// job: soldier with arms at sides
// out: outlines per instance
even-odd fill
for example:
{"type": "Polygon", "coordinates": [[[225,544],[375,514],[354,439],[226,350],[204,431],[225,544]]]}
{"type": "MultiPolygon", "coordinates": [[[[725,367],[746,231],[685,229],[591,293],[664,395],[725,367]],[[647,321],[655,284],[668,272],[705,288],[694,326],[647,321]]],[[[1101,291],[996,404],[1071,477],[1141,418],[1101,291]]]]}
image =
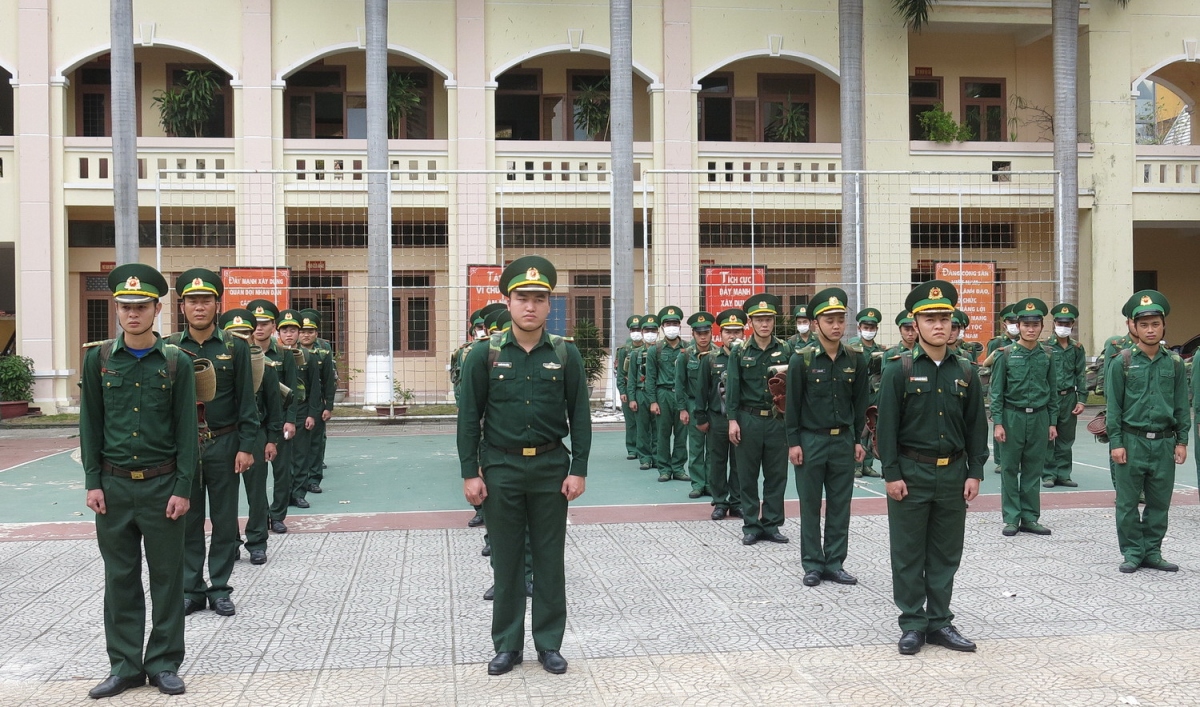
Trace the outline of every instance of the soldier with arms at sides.
{"type": "Polygon", "coordinates": [[[700,311],[689,317],[687,322],[692,331],[693,341],[677,360],[675,397],[679,408],[679,420],[687,427],[689,472],[692,487],[688,498],[698,498],[704,495],[712,495],[708,485],[706,435],[696,427],[695,416],[700,384],[700,362],[702,357],[712,351],[712,327],[715,319],[711,313],[700,311]]]}
{"type": "Polygon", "coordinates": [[[658,314],[663,339],[646,351],[646,390],[650,404],[650,409],[657,435],[657,448],[656,459],[659,472],[658,482],[666,482],[671,480],[692,481],[684,470],[687,463],[687,452],[686,425],[681,420],[679,413],[682,408],[675,394],[676,383],[675,378],[677,360],[682,357],[685,347],[680,337],[681,332],[682,312],[678,307],[666,306],[658,314]]]}
{"type": "Polygon", "coordinates": [[[648,353],[654,348],[658,340],[658,316],[653,314],[647,314],[641,318],[642,346],[631,351],[627,360],[628,374],[626,385],[627,394],[630,399],[630,409],[634,413],[637,429],[637,447],[640,464],[639,469],[646,470],[657,467],[656,455],[657,445],[657,437],[655,419],[651,412],[651,404],[650,395],[646,385],[648,353]]]}
{"type": "Polygon", "coordinates": [[[813,343],[813,336],[811,332],[811,321],[809,317],[809,306],[806,304],[795,305],[792,311],[792,315],[795,328],[795,332],[787,341],[793,350],[797,350],[802,347],[813,343]]]}
{"type": "Polygon", "coordinates": [[[1054,327],[1053,336],[1046,341],[1051,348],[1057,390],[1051,404],[1057,406],[1057,438],[1049,444],[1046,463],[1043,473],[1043,487],[1051,488],[1057,485],[1068,487],[1077,487],[1078,483],[1071,479],[1073,464],[1073,447],[1076,437],[1079,416],[1083,411],[1087,398],[1086,377],[1087,355],[1083,345],[1071,336],[1079,312],[1077,307],[1068,303],[1059,303],[1052,308],[1054,327]]]}
{"type": "Polygon", "coordinates": [[[323,317],[317,309],[309,308],[301,311],[302,316],[316,323],[316,328],[301,327],[301,344],[307,349],[316,353],[320,372],[321,385],[318,397],[324,407],[320,415],[315,419],[316,425],[313,429],[307,474],[306,492],[323,493],[321,485],[326,467],[325,460],[327,445],[327,422],[331,418],[337,389],[337,374],[336,361],[330,342],[319,336],[318,331],[323,317]]]}
{"type": "Polygon", "coordinates": [[[638,460],[637,443],[637,428],[636,415],[630,407],[631,398],[627,383],[628,379],[628,367],[631,354],[642,346],[641,319],[640,315],[632,315],[627,320],[626,325],[629,331],[628,339],[618,348],[614,357],[614,375],[618,392],[620,399],[625,428],[625,444],[627,455],[626,460],[638,460]]]}
{"type": "Polygon", "coordinates": [[[729,410],[726,406],[726,387],[733,346],[742,339],[746,322],[744,312],[739,309],[728,309],[721,312],[716,318],[720,331],[720,340],[710,352],[701,356],[695,419],[696,427],[707,437],[708,484],[712,494],[712,520],[722,520],[728,516],[742,518],[740,490],[735,457],[728,433],[729,410]]]}
{"type": "Polygon", "coordinates": [[[318,373],[311,354],[299,347],[299,335],[302,318],[297,310],[287,309],[278,312],[276,327],[277,343],[274,349],[283,357],[293,359],[294,384],[287,384],[288,374],[285,369],[285,383],[292,391],[290,402],[286,405],[284,437],[275,471],[272,505],[270,509],[271,531],[280,534],[288,532],[285,522],[290,505],[307,508],[311,505],[302,498],[296,499],[293,493],[297,477],[307,466],[312,429],[316,424],[309,406],[308,392],[319,387],[318,373]],[[290,433],[286,421],[292,424],[290,433]]]}
{"type": "MultiPolygon", "coordinates": [[[[869,395],[869,406],[877,404],[878,392],[881,379],[882,364],[887,350],[877,340],[878,331],[882,316],[878,309],[866,308],[859,311],[856,316],[858,336],[851,338],[848,343],[853,346],[859,346],[867,358],[869,395]]],[[[864,449],[865,455],[862,461],[856,464],[854,477],[881,477],[880,473],[873,468],[874,455],[873,450],[873,436],[870,429],[864,425],[863,432],[860,442],[864,449]]]]}

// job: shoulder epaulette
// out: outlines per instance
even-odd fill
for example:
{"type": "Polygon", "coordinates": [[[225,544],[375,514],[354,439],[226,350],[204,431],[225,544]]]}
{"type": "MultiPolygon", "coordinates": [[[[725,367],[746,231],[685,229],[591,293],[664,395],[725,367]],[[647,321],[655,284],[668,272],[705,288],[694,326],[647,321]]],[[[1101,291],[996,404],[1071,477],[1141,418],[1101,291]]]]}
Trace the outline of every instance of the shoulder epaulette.
{"type": "Polygon", "coordinates": [[[574,343],[574,337],[570,336],[564,336],[560,337],[562,341],[570,343],[574,343]]]}
{"type": "Polygon", "coordinates": [[[106,340],[95,341],[86,343],[82,345],[82,348],[85,349],[96,347],[104,344],[106,340]]]}
{"type": "Polygon", "coordinates": [[[846,348],[851,351],[858,353],[864,353],[864,350],[861,344],[857,343],[852,343],[847,345],[846,344],[846,348]]]}

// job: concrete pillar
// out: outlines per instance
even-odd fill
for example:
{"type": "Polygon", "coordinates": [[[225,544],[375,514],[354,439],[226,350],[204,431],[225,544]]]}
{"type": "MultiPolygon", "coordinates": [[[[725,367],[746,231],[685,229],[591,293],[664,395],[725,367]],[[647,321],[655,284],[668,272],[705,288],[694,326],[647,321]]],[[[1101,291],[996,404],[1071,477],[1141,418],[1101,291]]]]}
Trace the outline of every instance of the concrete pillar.
{"type": "Polygon", "coordinates": [[[656,195],[651,221],[654,226],[652,256],[655,289],[651,301],[653,311],[667,305],[681,306],[686,312],[698,309],[699,258],[697,176],[686,173],[695,167],[697,150],[696,129],[696,91],[693,86],[691,18],[692,0],[663,0],[663,47],[662,100],[654,103],[661,107],[663,154],[661,163],[668,172],[654,184],[656,195]]]}
{"type": "MultiPolygon", "coordinates": [[[[275,93],[283,93],[273,89],[271,0],[244,0],[241,20],[242,54],[240,83],[235,84],[235,133],[238,158],[235,162],[243,169],[271,170],[274,166],[274,121],[275,93]]],[[[238,180],[239,205],[237,211],[237,265],[266,267],[285,264],[284,250],[286,245],[281,224],[276,224],[274,181],[271,175],[242,175],[238,180]]]]}

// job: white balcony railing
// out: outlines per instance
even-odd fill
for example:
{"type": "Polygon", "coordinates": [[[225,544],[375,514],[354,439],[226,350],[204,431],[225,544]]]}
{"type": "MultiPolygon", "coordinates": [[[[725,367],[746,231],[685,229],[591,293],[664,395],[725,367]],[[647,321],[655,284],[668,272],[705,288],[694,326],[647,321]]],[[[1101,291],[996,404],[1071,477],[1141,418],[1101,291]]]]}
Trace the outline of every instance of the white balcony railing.
{"type": "Polygon", "coordinates": [[[735,142],[700,142],[696,169],[706,172],[708,182],[716,184],[730,183],[792,185],[836,185],[841,181],[836,172],[841,169],[840,143],[757,143],[735,142]]]}
{"type": "MultiPolygon", "coordinates": [[[[525,188],[539,191],[560,190],[577,191],[588,186],[607,185],[611,168],[611,145],[607,142],[541,141],[496,141],[495,169],[505,173],[499,180],[507,191],[519,191],[525,188]]],[[[640,182],[644,171],[652,168],[653,161],[651,143],[634,143],[634,182],[640,182]]]]}
{"type": "Polygon", "coordinates": [[[1136,169],[1134,190],[1144,192],[1200,192],[1200,146],[1191,145],[1181,146],[1141,145],[1137,148],[1136,169]]]}
{"type": "MultiPolygon", "coordinates": [[[[161,171],[164,179],[211,180],[218,182],[226,178],[222,171],[234,168],[234,139],[216,138],[139,138],[137,143],[138,179],[149,184],[143,184],[141,188],[151,188],[161,171]]],[[[64,181],[66,187],[82,189],[95,188],[112,189],[112,138],[65,137],[64,142],[64,181]]]]}
{"type": "MultiPolygon", "coordinates": [[[[363,171],[367,168],[366,140],[300,140],[290,139],[284,141],[284,169],[292,173],[287,182],[295,184],[322,182],[344,182],[348,188],[366,182],[363,171]]],[[[389,140],[389,163],[393,191],[444,187],[446,182],[445,172],[448,168],[448,143],[444,140],[389,140]]]]}

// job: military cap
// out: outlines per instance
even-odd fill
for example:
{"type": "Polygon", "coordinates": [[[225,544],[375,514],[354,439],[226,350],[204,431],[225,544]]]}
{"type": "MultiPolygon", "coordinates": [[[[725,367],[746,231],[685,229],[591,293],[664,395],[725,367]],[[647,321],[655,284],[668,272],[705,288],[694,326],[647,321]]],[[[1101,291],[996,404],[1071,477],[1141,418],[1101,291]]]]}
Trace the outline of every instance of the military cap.
{"type": "Polygon", "coordinates": [[[300,310],[301,330],[318,330],[320,322],[319,315],[315,317],[313,315],[315,311],[310,309],[300,310]]]}
{"type": "Polygon", "coordinates": [[[744,328],[747,323],[747,318],[743,310],[735,308],[723,310],[716,318],[720,327],[733,327],[744,328]]]}
{"type": "Polygon", "coordinates": [[[501,307],[488,313],[485,318],[485,325],[489,333],[501,330],[504,323],[511,323],[511,315],[506,307],[501,307]]]}
{"type": "Polygon", "coordinates": [[[473,311],[468,318],[468,323],[473,327],[484,323],[484,318],[481,313],[481,309],[473,311]]]}
{"type": "Polygon", "coordinates": [[[809,316],[808,312],[809,304],[799,304],[794,307],[792,311],[792,318],[804,318],[808,320],[809,316]]]}
{"type": "Polygon", "coordinates": [[[116,302],[132,304],[156,301],[168,292],[169,287],[161,273],[153,267],[139,263],[127,263],[113,269],[108,275],[108,283],[116,302]]]}
{"type": "Polygon", "coordinates": [[[300,327],[302,317],[299,312],[293,309],[283,309],[279,314],[276,325],[280,328],[287,326],[293,326],[300,327]]]}
{"type": "Polygon", "coordinates": [[[687,323],[693,330],[710,330],[715,321],[715,317],[710,313],[703,311],[695,313],[688,318],[687,323]]]}
{"type": "Polygon", "coordinates": [[[901,326],[908,324],[913,324],[914,322],[913,316],[911,312],[907,310],[902,310],[895,316],[895,321],[896,325],[901,326]]]}
{"type": "Polygon", "coordinates": [[[682,311],[678,307],[672,306],[668,306],[661,309],[658,314],[658,318],[660,323],[664,324],[669,321],[682,322],[683,318],[682,311]]]}
{"type": "MultiPolygon", "coordinates": [[[[748,318],[758,315],[777,315],[782,304],[782,300],[777,296],[766,293],[761,293],[753,296],[746,300],[743,306],[743,310],[748,318]]],[[[793,315],[796,316],[808,316],[806,315],[793,315]]]]}
{"type": "Polygon", "coordinates": [[[1014,319],[1018,318],[1014,310],[1016,306],[1014,303],[1006,306],[1000,311],[999,315],[1002,320],[1014,319]]]}
{"type": "Polygon", "coordinates": [[[184,272],[177,277],[175,287],[178,296],[182,297],[192,294],[210,294],[219,298],[223,293],[223,283],[218,275],[212,271],[204,268],[193,268],[184,272]]]}
{"type": "Polygon", "coordinates": [[[1019,319],[1026,320],[1040,320],[1046,316],[1048,308],[1045,302],[1036,298],[1026,298],[1014,305],[1013,312],[1019,319]]]}
{"type": "Polygon", "coordinates": [[[860,323],[872,323],[879,324],[882,318],[881,314],[877,309],[871,308],[867,308],[859,311],[856,316],[856,321],[860,323]]]}
{"type": "Polygon", "coordinates": [[[1055,305],[1050,312],[1055,320],[1067,320],[1074,321],[1078,318],[1079,312],[1078,308],[1072,304],[1063,302],[1055,305]]]}
{"type": "Polygon", "coordinates": [[[318,327],[322,321],[322,316],[318,309],[312,308],[306,308],[299,311],[303,318],[311,319],[318,327]]]}
{"type": "Polygon", "coordinates": [[[508,265],[501,274],[499,281],[499,288],[501,293],[507,297],[515,290],[529,291],[553,291],[557,281],[557,273],[553,264],[545,258],[530,255],[518,258],[508,265]]]}
{"type": "Polygon", "coordinates": [[[962,329],[969,327],[970,319],[966,313],[959,309],[955,309],[952,315],[952,324],[959,326],[962,329]]]}
{"type": "Polygon", "coordinates": [[[275,303],[270,300],[264,299],[256,299],[248,303],[246,307],[257,321],[276,321],[279,315],[279,311],[275,303]]]}
{"type": "Polygon", "coordinates": [[[808,309],[813,319],[823,314],[840,313],[847,313],[847,294],[843,289],[834,287],[821,290],[812,297],[808,305],[808,309]]]}
{"type": "Polygon", "coordinates": [[[1166,297],[1157,290],[1147,289],[1135,293],[1127,302],[1124,309],[1128,311],[1127,318],[1137,319],[1143,316],[1160,315],[1165,318],[1170,312],[1170,304],[1166,297]]]}
{"type": "Polygon", "coordinates": [[[222,330],[229,331],[247,331],[255,328],[255,317],[253,313],[247,309],[239,308],[235,308],[222,313],[218,320],[218,324],[222,330]]]}
{"type": "Polygon", "coordinates": [[[647,314],[642,317],[641,324],[641,329],[657,329],[659,326],[659,321],[657,316],[653,314],[647,314]]]}
{"type": "Polygon", "coordinates": [[[641,326],[641,322],[642,318],[640,315],[632,315],[627,318],[626,325],[627,329],[632,330],[639,330],[641,326]]]}
{"type": "Polygon", "coordinates": [[[956,288],[949,282],[942,280],[930,280],[914,288],[907,297],[905,303],[905,308],[914,315],[925,312],[947,311],[952,313],[958,301],[958,294],[956,288]]]}

